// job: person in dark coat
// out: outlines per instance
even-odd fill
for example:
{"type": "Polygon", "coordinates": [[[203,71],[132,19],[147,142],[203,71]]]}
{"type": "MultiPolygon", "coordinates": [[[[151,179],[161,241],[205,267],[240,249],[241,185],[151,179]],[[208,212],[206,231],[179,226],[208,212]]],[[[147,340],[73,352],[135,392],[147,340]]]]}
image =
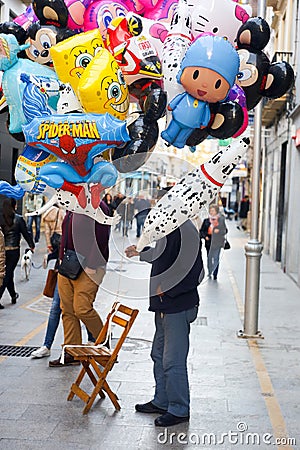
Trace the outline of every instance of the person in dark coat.
{"type": "Polygon", "coordinates": [[[137,253],[135,244],[129,247],[124,251],[128,257],[140,255],[140,261],[146,261],[152,264],[150,279],[150,303],[149,310],[155,312],[155,332],[151,354],[154,365],[155,391],[153,400],[144,404],[137,404],[135,407],[138,412],[162,414],[155,421],[156,426],[168,427],[189,420],[190,410],[190,403],[187,367],[187,359],[189,348],[189,341],[190,325],[197,317],[199,302],[198,286],[203,277],[203,265],[201,253],[201,241],[198,231],[191,221],[187,221],[177,229],[156,243],[155,248],[145,247],[141,253],[137,253]]]}
{"type": "Polygon", "coordinates": [[[216,205],[211,205],[209,208],[209,217],[204,220],[201,227],[200,232],[200,237],[205,240],[205,246],[207,253],[208,277],[211,278],[212,274],[215,281],[217,278],[219,267],[220,253],[222,248],[224,248],[225,241],[225,237],[228,231],[225,222],[225,217],[219,213],[219,207],[216,205]]]}
{"type": "MultiPolygon", "coordinates": [[[[19,295],[15,290],[14,279],[14,272],[20,256],[20,245],[21,237],[23,236],[33,253],[34,251],[35,245],[33,241],[32,236],[28,231],[25,221],[22,216],[15,212],[17,204],[15,199],[11,198],[7,198],[3,200],[2,214],[0,217],[0,225],[4,235],[5,245],[6,273],[0,291],[0,301],[6,288],[10,295],[12,304],[15,304],[19,295]]],[[[1,304],[0,309],[5,308],[1,304]]]]}
{"type": "Polygon", "coordinates": [[[240,226],[245,232],[247,229],[247,220],[248,212],[250,208],[249,196],[247,195],[246,194],[242,200],[241,200],[239,212],[240,224],[237,228],[240,229],[240,226]]]}

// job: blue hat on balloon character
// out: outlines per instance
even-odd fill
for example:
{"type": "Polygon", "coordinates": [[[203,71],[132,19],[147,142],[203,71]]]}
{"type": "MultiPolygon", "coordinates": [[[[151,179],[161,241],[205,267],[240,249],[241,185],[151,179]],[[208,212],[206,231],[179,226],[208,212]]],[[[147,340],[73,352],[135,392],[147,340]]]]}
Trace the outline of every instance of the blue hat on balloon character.
{"type": "Polygon", "coordinates": [[[177,75],[177,79],[178,83],[182,83],[180,81],[184,69],[188,67],[203,67],[214,71],[221,75],[229,84],[232,88],[239,69],[240,62],[238,54],[230,42],[220,37],[212,35],[204,35],[195,40],[186,52],[185,56],[181,63],[181,68],[177,75]]]}

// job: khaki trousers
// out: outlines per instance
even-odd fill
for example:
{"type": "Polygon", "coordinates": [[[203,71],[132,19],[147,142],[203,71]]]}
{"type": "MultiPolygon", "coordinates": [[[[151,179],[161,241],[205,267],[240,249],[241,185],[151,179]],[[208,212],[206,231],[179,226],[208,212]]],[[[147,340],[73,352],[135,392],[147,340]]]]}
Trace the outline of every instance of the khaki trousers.
{"type": "Polygon", "coordinates": [[[82,344],[82,340],[80,319],[96,339],[103,326],[103,322],[93,306],[94,301],[99,287],[105,274],[105,268],[98,268],[96,274],[91,277],[83,271],[76,280],[71,280],[59,274],[58,275],[58,287],[60,299],[60,304],[62,311],[62,316],[64,332],[64,345],[73,344],[78,345],[82,344]]]}

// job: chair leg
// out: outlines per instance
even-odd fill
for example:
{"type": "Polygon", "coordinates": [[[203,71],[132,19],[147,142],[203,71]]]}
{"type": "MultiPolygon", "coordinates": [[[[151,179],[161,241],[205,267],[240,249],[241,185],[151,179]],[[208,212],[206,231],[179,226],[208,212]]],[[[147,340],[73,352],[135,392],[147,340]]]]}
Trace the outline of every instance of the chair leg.
{"type": "Polygon", "coordinates": [[[103,389],[108,395],[112,402],[115,407],[115,409],[119,411],[121,409],[120,404],[119,404],[117,395],[111,390],[106,380],[104,380],[103,383],[103,389]]]}
{"type": "MultiPolygon", "coordinates": [[[[84,367],[83,366],[74,384],[78,386],[78,388],[83,379],[86,372],[86,368],[84,367]]],[[[68,401],[71,401],[73,398],[75,394],[72,390],[72,386],[71,389],[67,398],[68,401]]]]}

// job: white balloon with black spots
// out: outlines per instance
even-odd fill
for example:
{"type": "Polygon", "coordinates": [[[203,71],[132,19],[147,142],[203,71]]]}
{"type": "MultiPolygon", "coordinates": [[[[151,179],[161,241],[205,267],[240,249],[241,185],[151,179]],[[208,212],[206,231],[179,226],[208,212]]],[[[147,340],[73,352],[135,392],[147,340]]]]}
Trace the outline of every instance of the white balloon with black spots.
{"type": "Polygon", "coordinates": [[[246,151],[250,142],[249,137],[244,137],[233,140],[231,144],[217,153],[207,162],[203,164],[197,169],[189,173],[168,192],[163,197],[151,210],[147,216],[144,226],[142,234],[137,244],[137,251],[141,251],[146,246],[166,236],[179,227],[186,221],[199,214],[204,208],[208,208],[210,203],[215,199],[221,188],[240,160],[246,151]]]}

